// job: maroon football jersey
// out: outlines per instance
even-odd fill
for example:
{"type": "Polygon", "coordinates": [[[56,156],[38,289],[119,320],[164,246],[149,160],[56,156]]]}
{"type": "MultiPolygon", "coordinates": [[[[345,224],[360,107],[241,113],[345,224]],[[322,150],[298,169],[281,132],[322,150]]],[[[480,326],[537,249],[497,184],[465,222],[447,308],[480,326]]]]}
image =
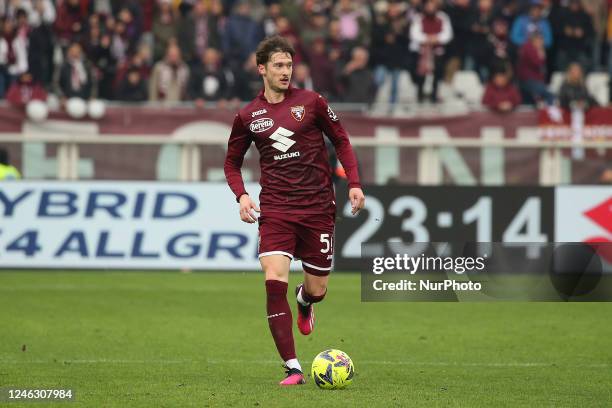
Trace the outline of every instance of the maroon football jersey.
{"type": "Polygon", "coordinates": [[[350,187],[360,187],[357,161],[347,134],[325,99],[315,92],[290,87],[283,101],[275,104],[268,103],[262,92],[236,115],[229,140],[224,168],[227,181],[237,199],[246,192],[240,169],[242,165],[244,156],[253,141],[260,154],[261,180],[260,208],[262,212],[276,212],[312,214],[335,210],[334,193],[332,185],[331,170],[323,136],[323,131],[334,145],[339,159],[346,172],[350,187]]]}

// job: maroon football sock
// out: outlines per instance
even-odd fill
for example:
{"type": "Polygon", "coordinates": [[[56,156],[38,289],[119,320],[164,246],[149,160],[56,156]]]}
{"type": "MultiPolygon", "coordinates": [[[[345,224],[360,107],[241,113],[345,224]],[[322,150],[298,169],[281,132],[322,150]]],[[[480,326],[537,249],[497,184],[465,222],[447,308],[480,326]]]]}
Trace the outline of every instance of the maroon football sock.
{"type": "Polygon", "coordinates": [[[302,293],[302,299],[306,302],[310,304],[321,302],[324,298],[326,296],[327,290],[321,295],[319,296],[310,295],[306,290],[305,286],[302,286],[301,295],[302,293]]]}
{"type": "Polygon", "coordinates": [[[267,304],[267,315],[270,330],[281,358],[285,361],[296,358],[293,334],[292,333],[292,316],[289,304],[286,297],[287,293],[288,283],[276,280],[266,280],[267,304]]]}

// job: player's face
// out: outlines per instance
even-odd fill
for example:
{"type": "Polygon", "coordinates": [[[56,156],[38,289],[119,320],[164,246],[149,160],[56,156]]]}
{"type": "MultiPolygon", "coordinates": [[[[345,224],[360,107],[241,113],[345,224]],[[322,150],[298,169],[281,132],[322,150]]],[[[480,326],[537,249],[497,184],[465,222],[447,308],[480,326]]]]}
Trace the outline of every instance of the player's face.
{"type": "Polygon", "coordinates": [[[270,89],[275,92],[283,92],[288,89],[291,79],[293,66],[292,63],[292,58],[290,54],[281,52],[273,53],[269,61],[264,65],[259,65],[259,71],[263,76],[265,82],[270,89]]]}

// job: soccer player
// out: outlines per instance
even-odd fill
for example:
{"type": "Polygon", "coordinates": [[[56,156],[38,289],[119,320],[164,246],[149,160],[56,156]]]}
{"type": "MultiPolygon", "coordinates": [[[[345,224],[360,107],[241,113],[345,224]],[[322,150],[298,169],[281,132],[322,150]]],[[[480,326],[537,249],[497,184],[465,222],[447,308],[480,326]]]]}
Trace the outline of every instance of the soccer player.
{"type": "Polygon", "coordinates": [[[275,36],[262,41],[255,52],[258,70],[263,79],[264,88],[255,99],[238,112],[234,120],[224,167],[226,179],[239,204],[241,220],[247,223],[259,222],[259,259],[264,272],[267,297],[267,318],[278,352],[285,363],[286,377],[280,385],[296,385],[305,383],[301,367],[296,357],[292,328],[292,316],[287,297],[290,262],[295,257],[301,259],[304,271],[304,281],[295,290],[297,301],[297,325],[302,334],[307,335],[312,332],[314,324],[313,304],[322,301],[326,294],[329,274],[332,267],[335,212],[335,198],[323,133],[331,140],[347,175],[352,213],[356,214],[364,206],[365,198],[360,185],[356,158],[346,132],[341,125],[337,116],[319,94],[290,86],[294,49],[283,37],[275,36]],[[260,154],[261,178],[260,209],[246,192],[241,171],[244,156],[253,141],[260,154]]]}

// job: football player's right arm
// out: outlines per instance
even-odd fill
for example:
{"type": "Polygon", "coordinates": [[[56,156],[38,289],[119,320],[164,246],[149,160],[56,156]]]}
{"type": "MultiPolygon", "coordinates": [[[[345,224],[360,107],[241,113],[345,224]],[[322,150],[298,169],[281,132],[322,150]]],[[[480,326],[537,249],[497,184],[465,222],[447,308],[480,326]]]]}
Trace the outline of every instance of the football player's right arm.
{"type": "Polygon", "coordinates": [[[243,123],[239,115],[237,114],[234,121],[228,144],[227,154],[224,165],[225,176],[229,186],[236,197],[236,201],[240,204],[240,216],[242,221],[249,223],[253,223],[257,220],[253,210],[259,212],[259,208],[252,201],[245,189],[244,183],[241,172],[244,157],[252,142],[250,133],[243,123]]]}

